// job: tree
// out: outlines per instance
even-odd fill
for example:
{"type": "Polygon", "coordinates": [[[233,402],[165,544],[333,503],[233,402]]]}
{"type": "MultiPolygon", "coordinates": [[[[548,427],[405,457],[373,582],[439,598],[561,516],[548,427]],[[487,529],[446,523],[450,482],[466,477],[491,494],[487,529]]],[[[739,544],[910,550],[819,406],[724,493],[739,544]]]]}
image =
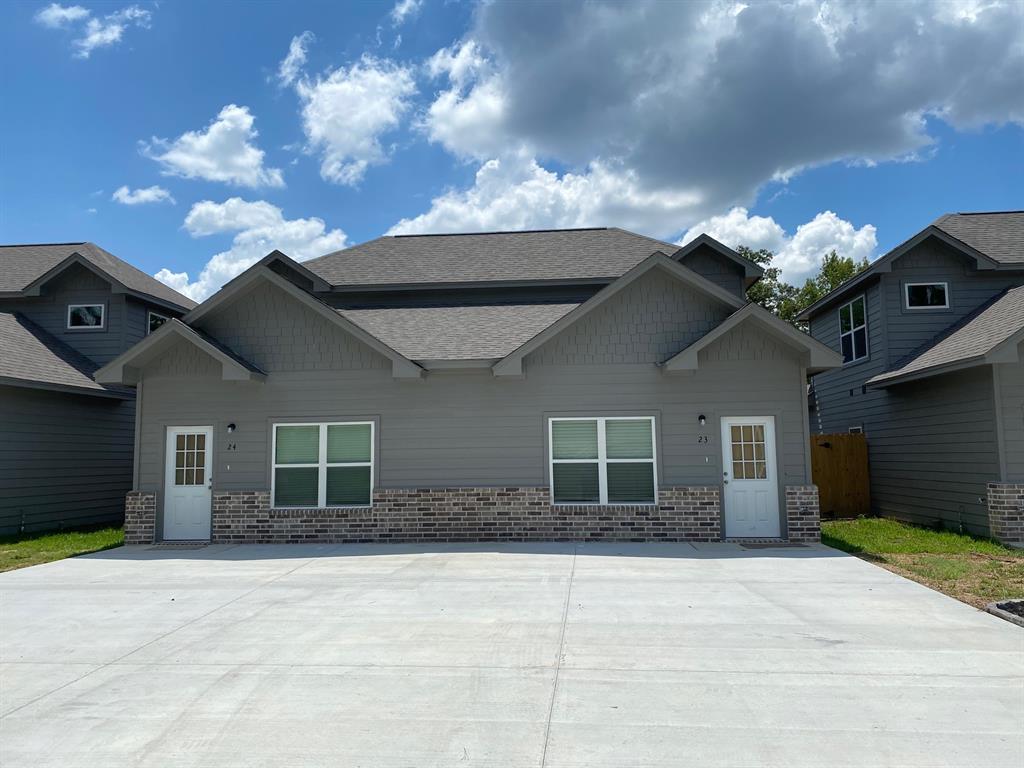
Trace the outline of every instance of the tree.
{"type": "Polygon", "coordinates": [[[781,280],[781,269],[771,265],[776,254],[766,249],[754,250],[741,245],[737,250],[740,255],[753,261],[765,270],[764,276],[748,290],[747,294],[750,301],[757,303],[776,314],[782,319],[798,327],[805,325],[795,320],[798,314],[830,292],[868,267],[869,263],[866,258],[857,263],[850,257],[839,256],[835,250],[825,255],[818,273],[813,277],[807,278],[803,286],[797,287],[781,280]]]}

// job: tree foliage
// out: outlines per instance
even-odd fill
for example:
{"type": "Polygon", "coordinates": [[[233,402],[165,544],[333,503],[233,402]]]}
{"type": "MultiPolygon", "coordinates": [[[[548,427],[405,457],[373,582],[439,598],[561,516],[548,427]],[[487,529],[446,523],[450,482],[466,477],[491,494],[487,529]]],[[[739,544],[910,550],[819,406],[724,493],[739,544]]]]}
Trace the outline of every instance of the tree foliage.
{"type": "Polygon", "coordinates": [[[764,276],[747,291],[748,300],[759,304],[795,326],[803,326],[795,320],[798,314],[827,294],[868,267],[869,263],[866,258],[857,263],[850,257],[839,256],[834,250],[826,255],[817,274],[809,278],[799,287],[788,283],[781,279],[781,269],[772,265],[775,254],[767,249],[754,250],[740,245],[737,249],[740,255],[753,261],[764,269],[764,276]]]}

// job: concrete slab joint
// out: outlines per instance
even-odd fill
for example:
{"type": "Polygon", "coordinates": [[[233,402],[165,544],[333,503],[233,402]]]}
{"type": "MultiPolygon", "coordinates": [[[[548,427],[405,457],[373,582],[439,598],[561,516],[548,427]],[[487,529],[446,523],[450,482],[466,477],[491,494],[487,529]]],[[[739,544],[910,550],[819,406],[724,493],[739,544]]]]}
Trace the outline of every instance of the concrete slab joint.
{"type": "Polygon", "coordinates": [[[791,485],[785,487],[785,499],[788,539],[792,542],[797,543],[816,542],[820,541],[820,512],[818,488],[814,485],[791,485]]]}
{"type": "Polygon", "coordinates": [[[998,483],[989,483],[987,487],[987,500],[990,530],[993,538],[1011,546],[1020,547],[1024,546],[1024,484],[998,483]]]}

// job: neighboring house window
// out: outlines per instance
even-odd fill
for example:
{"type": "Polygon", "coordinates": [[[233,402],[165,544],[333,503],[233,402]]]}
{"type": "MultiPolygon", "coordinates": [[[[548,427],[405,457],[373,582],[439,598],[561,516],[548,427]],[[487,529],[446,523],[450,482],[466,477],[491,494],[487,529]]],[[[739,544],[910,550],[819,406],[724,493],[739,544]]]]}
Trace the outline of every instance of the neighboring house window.
{"type": "Polygon", "coordinates": [[[905,283],[905,306],[909,309],[944,309],[949,307],[948,294],[948,284],[944,282],[936,283],[905,283]]]}
{"type": "Polygon", "coordinates": [[[150,311],[148,312],[147,323],[148,328],[147,333],[151,333],[156,330],[168,321],[168,317],[150,311]]]}
{"type": "Polygon", "coordinates": [[[105,304],[70,304],[67,311],[67,329],[103,329],[105,322],[105,304]]]}
{"type": "Polygon", "coordinates": [[[844,364],[856,361],[867,357],[866,303],[865,296],[861,296],[839,308],[839,313],[841,350],[844,364]]]}
{"type": "Polygon", "coordinates": [[[272,495],[274,507],[320,507],[370,506],[373,484],[374,459],[373,422],[329,423],[275,424],[273,428],[273,458],[272,495]]]}
{"type": "Polygon", "coordinates": [[[657,482],[656,476],[653,417],[623,418],[553,418],[549,420],[550,475],[553,503],[558,504],[600,504],[655,503],[657,482]]]}

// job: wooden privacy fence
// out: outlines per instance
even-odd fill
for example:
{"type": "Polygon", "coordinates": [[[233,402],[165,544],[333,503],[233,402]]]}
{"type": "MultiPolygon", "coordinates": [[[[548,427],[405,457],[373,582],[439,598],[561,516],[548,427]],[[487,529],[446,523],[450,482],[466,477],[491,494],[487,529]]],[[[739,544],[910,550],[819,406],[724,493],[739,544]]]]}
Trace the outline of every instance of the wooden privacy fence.
{"type": "Polygon", "coordinates": [[[866,434],[843,434],[812,435],[810,439],[812,472],[812,480],[819,488],[820,510],[823,518],[851,517],[870,514],[870,486],[868,466],[868,450],[866,434]]]}

